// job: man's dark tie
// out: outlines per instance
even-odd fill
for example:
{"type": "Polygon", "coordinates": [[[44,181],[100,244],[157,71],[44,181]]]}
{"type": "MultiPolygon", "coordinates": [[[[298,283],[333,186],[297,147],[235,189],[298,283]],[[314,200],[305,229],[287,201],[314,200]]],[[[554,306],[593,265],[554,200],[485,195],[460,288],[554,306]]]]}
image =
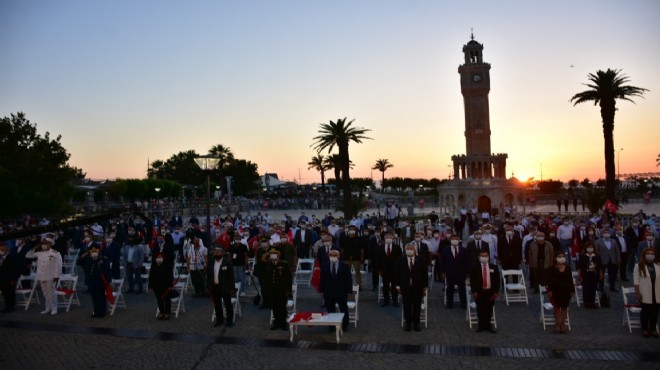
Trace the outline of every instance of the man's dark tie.
{"type": "Polygon", "coordinates": [[[335,275],[336,277],[337,273],[337,264],[335,263],[333,263],[332,267],[332,271],[333,275],[335,275]]]}

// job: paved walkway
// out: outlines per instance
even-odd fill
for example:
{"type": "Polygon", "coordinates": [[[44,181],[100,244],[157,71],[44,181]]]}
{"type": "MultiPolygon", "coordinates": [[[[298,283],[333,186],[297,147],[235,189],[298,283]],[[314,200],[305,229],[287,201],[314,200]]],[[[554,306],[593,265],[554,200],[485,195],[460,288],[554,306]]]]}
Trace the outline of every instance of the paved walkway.
{"type": "MultiPolygon", "coordinates": [[[[442,307],[442,285],[435,283],[429,295],[429,326],[421,332],[404,332],[400,325],[400,309],[392,306],[381,308],[376,304],[376,293],[366,288],[360,295],[358,328],[352,327],[342,338],[342,344],[334,344],[334,335],[325,328],[300,328],[294,344],[288,342],[288,332],[269,330],[269,312],[253,306],[254,287],[248,287],[246,297],[241,299],[242,313],[233,328],[213,328],[211,321],[212,306],[208,299],[186,296],[186,312],[168,322],[155,320],[155,300],[152,294],[126,295],[128,309],[117,309],[114,316],[103,319],[91,319],[91,298],[81,293],[82,306],[54,316],[39,314],[41,308],[35,306],[0,316],[0,368],[15,369],[139,368],[206,369],[222,367],[282,369],[292,367],[336,368],[345,364],[350,368],[410,368],[421,366],[432,368],[554,368],[558,367],[635,369],[658,368],[660,361],[660,340],[643,338],[637,328],[631,335],[622,324],[622,293],[612,293],[612,308],[587,310],[573,306],[571,312],[572,331],[565,335],[557,335],[550,329],[544,332],[538,320],[539,296],[530,294],[530,304],[514,303],[507,307],[500,299],[496,305],[498,334],[476,333],[468,328],[463,311],[459,308],[448,310],[442,307]]],[[[298,311],[320,311],[320,297],[312,288],[300,286],[298,311]]]]}

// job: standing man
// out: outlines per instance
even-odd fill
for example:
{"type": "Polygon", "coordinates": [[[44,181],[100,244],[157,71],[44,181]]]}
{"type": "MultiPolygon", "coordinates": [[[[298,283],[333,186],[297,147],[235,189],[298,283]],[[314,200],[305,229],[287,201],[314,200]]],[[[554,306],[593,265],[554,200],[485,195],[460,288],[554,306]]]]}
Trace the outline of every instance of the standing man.
{"type": "Polygon", "coordinates": [[[628,262],[632,260],[630,252],[632,248],[630,243],[627,238],[624,234],[621,224],[617,224],[614,228],[615,232],[614,240],[618,243],[618,245],[621,255],[620,267],[619,270],[622,281],[629,281],[627,277],[627,273],[629,270],[627,265],[634,265],[628,262]]]}
{"type": "Polygon", "coordinates": [[[396,289],[395,273],[396,269],[396,261],[402,256],[402,252],[401,248],[398,244],[394,244],[393,234],[391,232],[387,232],[384,237],[384,243],[380,253],[379,266],[380,275],[382,278],[383,288],[383,295],[384,301],[381,305],[381,308],[390,304],[390,296],[394,306],[398,306],[398,293],[396,289]]]}
{"type": "MultiPolygon", "coordinates": [[[[229,252],[234,274],[233,274],[235,281],[241,283],[241,291],[246,287],[246,279],[245,272],[248,267],[248,249],[247,245],[243,243],[240,233],[234,232],[234,238],[229,247],[229,252]]],[[[240,294],[244,296],[244,293],[240,294]]]]}
{"type": "Polygon", "coordinates": [[[503,270],[515,269],[519,269],[522,258],[522,239],[514,233],[513,226],[509,224],[504,226],[505,231],[504,235],[499,237],[498,246],[498,257],[503,270]]]}
{"type": "Polygon", "coordinates": [[[195,235],[193,238],[193,246],[188,250],[187,259],[187,269],[193,284],[194,290],[194,297],[202,297],[204,294],[204,274],[208,261],[208,250],[203,244],[199,236],[195,235]]]}
{"type": "Polygon", "coordinates": [[[215,245],[213,251],[213,261],[209,263],[209,267],[207,271],[207,281],[214,307],[216,319],[214,325],[216,327],[224,323],[222,304],[224,302],[226,314],[227,327],[233,327],[233,307],[231,303],[231,295],[235,292],[234,275],[234,271],[231,262],[226,258],[224,249],[218,245],[215,245]]]}
{"type": "MultiPolygon", "coordinates": [[[[364,244],[364,239],[357,236],[357,227],[354,225],[349,225],[347,234],[341,236],[339,243],[339,247],[343,256],[344,261],[351,266],[355,272],[356,284],[361,288],[362,279],[361,278],[361,269],[365,259],[365,251],[366,247],[364,244]]],[[[350,272],[350,266],[349,268],[349,274],[350,272]]]]}
{"type": "Polygon", "coordinates": [[[428,285],[427,261],[416,254],[416,244],[412,242],[405,246],[405,255],[399,258],[396,265],[396,285],[397,291],[402,295],[405,324],[404,331],[410,331],[412,325],[417,332],[421,331],[420,324],[421,304],[428,285]]]}
{"type": "Polygon", "coordinates": [[[542,232],[537,232],[535,239],[531,244],[529,248],[529,259],[530,275],[533,279],[530,278],[534,293],[539,293],[539,285],[546,286],[546,274],[547,268],[553,264],[553,246],[545,241],[545,234],[542,232]]]}
{"type": "Polygon", "coordinates": [[[344,314],[342,326],[344,331],[348,331],[349,321],[349,315],[347,303],[348,297],[353,291],[353,285],[351,273],[349,265],[339,260],[340,254],[340,250],[331,250],[329,256],[329,261],[325,263],[321,266],[320,284],[320,292],[323,296],[325,306],[328,313],[336,311],[335,305],[338,305],[340,312],[344,314]]]}
{"type": "Polygon", "coordinates": [[[86,282],[91,296],[94,309],[91,318],[103,318],[107,310],[107,304],[105,292],[105,284],[110,280],[110,264],[108,258],[100,254],[98,246],[94,245],[81,255],[76,264],[82,266],[85,272],[86,282]]]}
{"type": "Polygon", "coordinates": [[[294,236],[294,245],[297,251],[298,258],[311,258],[311,248],[313,244],[313,231],[308,229],[306,220],[300,220],[299,227],[294,236]]]}
{"type": "MultiPolygon", "coordinates": [[[[609,227],[602,229],[602,238],[596,240],[594,244],[601,258],[603,269],[607,271],[610,288],[610,292],[618,292],[615,286],[616,279],[620,261],[620,252],[618,243],[611,239],[610,231],[609,227]]],[[[601,280],[601,291],[603,288],[604,282],[601,280]]]]}
{"type": "MultiPolygon", "coordinates": [[[[441,278],[445,280],[446,288],[446,308],[449,309],[453,308],[454,287],[457,286],[460,300],[461,308],[465,309],[467,307],[466,288],[466,281],[469,270],[469,265],[467,251],[460,244],[459,235],[452,235],[450,242],[450,247],[446,248],[442,251],[442,255],[440,267],[441,278]]],[[[486,246],[482,251],[488,250],[486,246]]]]}
{"type": "Polygon", "coordinates": [[[472,267],[470,273],[470,284],[473,297],[477,306],[478,326],[477,332],[488,331],[492,333],[497,333],[491,326],[491,318],[495,299],[499,296],[500,282],[500,276],[499,271],[496,265],[489,264],[489,258],[488,251],[483,250],[479,255],[479,264],[472,267]]]}
{"type": "Polygon", "coordinates": [[[129,238],[124,248],[123,257],[125,265],[125,271],[129,285],[127,293],[134,293],[134,287],[137,283],[138,287],[137,293],[140,294],[143,292],[143,283],[141,277],[141,271],[144,260],[144,250],[140,244],[136,234],[131,234],[131,228],[129,228],[129,238]]]}
{"type": "MultiPolygon", "coordinates": [[[[559,240],[560,245],[562,250],[566,256],[570,259],[571,253],[571,249],[573,242],[574,236],[576,232],[574,225],[570,221],[568,217],[564,217],[561,224],[557,229],[557,233],[556,235],[559,240]]],[[[574,265],[573,263],[569,263],[569,265],[574,265]]]]}
{"type": "Polygon", "coordinates": [[[479,263],[479,256],[481,251],[485,250],[489,250],[489,244],[482,240],[482,231],[480,230],[475,231],[473,236],[473,240],[468,241],[467,245],[468,263],[469,266],[475,265],[479,263]]]}
{"type": "Polygon", "coordinates": [[[21,267],[18,263],[18,259],[17,255],[10,253],[6,245],[0,243],[0,291],[2,291],[2,295],[4,300],[5,306],[1,312],[6,313],[14,311],[15,307],[15,290],[17,281],[20,275],[21,267]]]}
{"type": "Polygon", "coordinates": [[[35,248],[27,252],[26,258],[37,258],[37,269],[36,280],[40,282],[42,291],[45,298],[45,310],[40,314],[47,314],[56,315],[58,310],[56,291],[56,287],[60,277],[62,269],[62,259],[60,253],[51,249],[54,243],[52,239],[46,238],[41,241],[35,248]]]}
{"type": "Polygon", "coordinates": [[[288,329],[286,304],[288,296],[292,291],[292,274],[287,262],[281,259],[281,252],[273,247],[269,252],[268,257],[269,263],[266,264],[264,273],[265,277],[262,291],[272,310],[274,319],[270,329],[273,330],[280,328],[286,332],[288,329]]]}

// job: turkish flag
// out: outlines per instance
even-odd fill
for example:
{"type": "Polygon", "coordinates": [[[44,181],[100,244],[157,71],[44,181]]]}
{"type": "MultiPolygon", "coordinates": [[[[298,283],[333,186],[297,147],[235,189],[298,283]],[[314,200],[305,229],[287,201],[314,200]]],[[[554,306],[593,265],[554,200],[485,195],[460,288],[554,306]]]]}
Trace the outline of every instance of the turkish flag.
{"type": "Polygon", "coordinates": [[[231,245],[231,241],[229,235],[227,231],[224,231],[214,242],[226,249],[231,245]]]}
{"type": "Polygon", "coordinates": [[[313,271],[310,283],[312,287],[313,287],[318,291],[320,292],[321,287],[320,286],[320,276],[321,274],[320,265],[318,260],[319,259],[315,260],[313,271]]]}
{"type": "Polygon", "coordinates": [[[110,285],[105,277],[106,276],[102,276],[102,283],[104,284],[105,290],[105,295],[107,300],[110,304],[114,304],[115,300],[111,284],[110,285]]]}
{"type": "Polygon", "coordinates": [[[247,242],[248,247],[252,250],[256,250],[260,245],[259,237],[257,236],[253,236],[255,237],[250,238],[247,242]]]}
{"type": "Polygon", "coordinates": [[[616,204],[609,199],[606,199],[604,206],[604,209],[613,214],[616,214],[617,212],[617,208],[616,204]]]}

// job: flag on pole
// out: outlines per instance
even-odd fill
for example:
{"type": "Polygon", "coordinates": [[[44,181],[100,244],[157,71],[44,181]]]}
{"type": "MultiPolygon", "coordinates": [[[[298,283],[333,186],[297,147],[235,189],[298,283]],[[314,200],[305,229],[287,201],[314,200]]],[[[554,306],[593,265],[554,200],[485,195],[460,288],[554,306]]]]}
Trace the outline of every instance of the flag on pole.
{"type": "Polygon", "coordinates": [[[313,287],[319,292],[321,291],[320,280],[321,273],[320,266],[318,259],[316,259],[314,265],[313,271],[310,283],[312,287],[313,287]]]}

